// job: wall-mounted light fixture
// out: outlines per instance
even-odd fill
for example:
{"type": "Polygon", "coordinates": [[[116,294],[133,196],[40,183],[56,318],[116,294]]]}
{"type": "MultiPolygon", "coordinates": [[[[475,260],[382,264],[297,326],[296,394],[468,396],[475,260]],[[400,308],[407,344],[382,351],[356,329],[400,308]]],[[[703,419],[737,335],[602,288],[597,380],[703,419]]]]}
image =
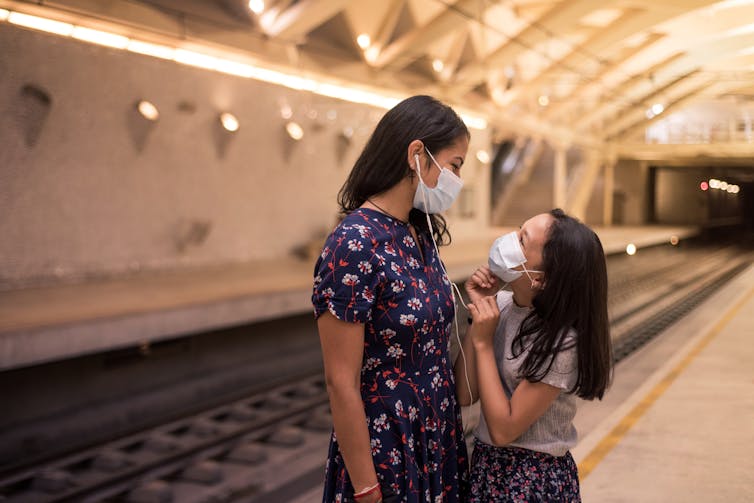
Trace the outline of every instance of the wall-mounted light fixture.
{"type": "Polygon", "coordinates": [[[254,14],[259,15],[264,11],[265,5],[264,1],[262,0],[251,0],[247,3],[249,8],[254,14]]]}
{"type": "Polygon", "coordinates": [[[160,115],[158,110],[156,106],[152,103],[146,100],[141,100],[137,102],[136,107],[137,111],[146,119],[153,122],[158,120],[160,115]]]}
{"type": "Polygon", "coordinates": [[[240,128],[240,124],[237,118],[232,114],[228,112],[224,112],[219,115],[219,120],[223,128],[229,132],[236,132],[240,128]]]}
{"type": "Polygon", "coordinates": [[[127,126],[135,149],[139,152],[143,151],[146,145],[148,137],[159,119],[160,115],[158,108],[155,104],[145,99],[142,99],[135,102],[133,107],[129,110],[128,115],[127,126]]]}
{"type": "Polygon", "coordinates": [[[302,139],[304,135],[304,131],[302,127],[298,123],[294,121],[288,121],[285,126],[286,131],[291,138],[297,141],[302,139]]]}
{"type": "Polygon", "coordinates": [[[362,33],[358,35],[357,39],[357,43],[361,49],[366,49],[370,47],[371,43],[371,39],[369,35],[365,33],[362,33]]]}

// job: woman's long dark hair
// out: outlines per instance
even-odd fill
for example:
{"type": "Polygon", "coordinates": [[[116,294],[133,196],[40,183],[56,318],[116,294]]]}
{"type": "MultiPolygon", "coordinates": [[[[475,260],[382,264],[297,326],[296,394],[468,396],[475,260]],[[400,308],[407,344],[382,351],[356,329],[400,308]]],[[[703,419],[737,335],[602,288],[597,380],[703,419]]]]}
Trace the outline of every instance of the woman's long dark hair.
{"type": "MultiPolygon", "coordinates": [[[[387,112],[379,122],[338,194],[338,201],[342,213],[347,214],[361,206],[369,198],[389,190],[407,176],[411,176],[415,172],[407,161],[408,147],[411,142],[418,139],[434,154],[450,146],[464,135],[469,138],[469,130],[457,114],[448,106],[429,96],[420,95],[405,99],[387,112]]],[[[434,236],[438,245],[450,243],[450,237],[445,220],[441,215],[429,215],[434,229],[434,236]]],[[[409,222],[420,231],[429,233],[426,214],[417,209],[412,209],[409,215],[409,222]]]]}
{"type": "Polygon", "coordinates": [[[544,272],[544,287],[533,299],[534,310],[526,317],[513,341],[513,355],[520,355],[526,348],[529,352],[521,368],[521,377],[534,382],[540,381],[551,369],[555,356],[559,352],[573,347],[573,342],[565,340],[570,328],[575,330],[578,373],[577,381],[570,391],[585,399],[602,398],[612,378],[612,350],[607,309],[607,276],[604,252],[598,236],[585,225],[556,208],[550,212],[554,219],[549,228],[543,251],[541,268],[544,272]]]}

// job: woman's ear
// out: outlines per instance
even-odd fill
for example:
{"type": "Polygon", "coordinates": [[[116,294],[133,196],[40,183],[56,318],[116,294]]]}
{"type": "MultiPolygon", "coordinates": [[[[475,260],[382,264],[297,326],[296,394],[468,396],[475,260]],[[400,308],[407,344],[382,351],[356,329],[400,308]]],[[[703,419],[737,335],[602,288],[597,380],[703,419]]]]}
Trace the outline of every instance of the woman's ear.
{"type": "Polygon", "coordinates": [[[424,150],[424,146],[422,140],[414,140],[408,145],[407,156],[407,161],[412,170],[415,171],[421,168],[416,165],[420,164],[420,160],[422,156],[424,150]]]}

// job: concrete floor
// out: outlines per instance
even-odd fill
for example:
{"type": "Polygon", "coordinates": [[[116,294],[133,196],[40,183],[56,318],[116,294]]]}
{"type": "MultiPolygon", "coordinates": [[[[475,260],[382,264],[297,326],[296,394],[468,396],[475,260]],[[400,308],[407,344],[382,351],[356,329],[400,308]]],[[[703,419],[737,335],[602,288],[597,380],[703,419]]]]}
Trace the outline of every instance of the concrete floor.
{"type": "Polygon", "coordinates": [[[754,501],[754,458],[751,454],[754,440],[754,334],[754,266],[749,268],[687,316],[671,327],[657,339],[618,365],[613,388],[602,403],[585,403],[577,416],[577,427],[583,436],[573,453],[579,466],[583,502],[708,502],[754,501]]]}

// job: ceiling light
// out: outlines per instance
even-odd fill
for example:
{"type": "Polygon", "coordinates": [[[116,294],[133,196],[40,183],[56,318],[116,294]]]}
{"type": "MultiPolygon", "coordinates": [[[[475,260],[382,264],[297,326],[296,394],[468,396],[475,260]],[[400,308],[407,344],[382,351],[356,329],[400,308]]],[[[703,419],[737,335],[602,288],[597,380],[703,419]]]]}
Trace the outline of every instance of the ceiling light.
{"type": "Polygon", "coordinates": [[[167,46],[148,43],[135,40],[131,40],[128,44],[126,48],[128,51],[163,59],[168,59],[173,60],[175,50],[167,46]]]}
{"type": "Polygon", "coordinates": [[[30,15],[24,14],[17,12],[11,12],[8,17],[8,21],[13,24],[65,36],[69,36],[73,30],[73,25],[70,24],[30,15]]]}
{"type": "Polygon", "coordinates": [[[633,255],[636,253],[637,249],[635,245],[636,244],[630,243],[626,246],[626,253],[629,255],[633,255]]]}
{"type": "Polygon", "coordinates": [[[484,164],[486,164],[490,161],[490,157],[487,151],[485,150],[481,150],[481,149],[477,151],[476,156],[479,161],[484,164]]]}
{"type": "Polygon", "coordinates": [[[0,9],[0,21],[3,21],[7,19],[10,13],[8,10],[4,9],[0,9]]]}
{"type": "Polygon", "coordinates": [[[181,49],[177,49],[175,53],[174,60],[177,62],[206,69],[215,69],[218,63],[217,58],[203,54],[181,49]]]}
{"type": "Polygon", "coordinates": [[[724,191],[728,189],[729,184],[727,182],[723,181],[722,181],[719,186],[720,190],[724,190],[724,191]]]}
{"type": "Polygon", "coordinates": [[[703,180],[700,184],[700,188],[702,191],[706,191],[708,190],[709,186],[708,182],[704,181],[703,180]]]}
{"type": "Polygon", "coordinates": [[[293,121],[289,121],[285,127],[287,132],[291,138],[298,141],[303,138],[304,134],[303,128],[297,123],[293,121]]]}
{"type": "Polygon", "coordinates": [[[121,49],[125,49],[129,45],[129,40],[127,37],[115,34],[87,28],[76,26],[71,35],[73,38],[105,46],[121,49]]]}
{"type": "Polygon", "coordinates": [[[239,129],[240,125],[239,121],[233,114],[226,112],[221,113],[219,118],[223,128],[230,132],[235,132],[239,129]]]}
{"type": "Polygon", "coordinates": [[[444,68],[444,64],[442,60],[436,58],[436,59],[433,60],[432,65],[433,69],[438,73],[442,72],[444,68]]]}
{"type": "Polygon", "coordinates": [[[265,5],[263,0],[250,0],[248,4],[249,9],[253,12],[258,15],[262,13],[264,11],[265,5]]]}
{"type": "Polygon", "coordinates": [[[372,64],[376,62],[379,56],[380,51],[378,46],[370,46],[365,52],[365,57],[368,63],[372,64]]]}
{"type": "Polygon", "coordinates": [[[358,45],[363,49],[367,49],[370,45],[371,44],[371,40],[369,35],[365,33],[361,33],[363,34],[358,35],[357,40],[358,45]]]}
{"type": "Polygon", "coordinates": [[[146,100],[142,100],[138,102],[136,107],[139,113],[146,119],[150,121],[156,121],[159,117],[159,112],[157,108],[154,104],[146,100]]]}
{"type": "Polygon", "coordinates": [[[538,101],[539,105],[544,107],[549,105],[550,101],[548,96],[546,95],[541,95],[540,97],[539,95],[538,101]]]}

